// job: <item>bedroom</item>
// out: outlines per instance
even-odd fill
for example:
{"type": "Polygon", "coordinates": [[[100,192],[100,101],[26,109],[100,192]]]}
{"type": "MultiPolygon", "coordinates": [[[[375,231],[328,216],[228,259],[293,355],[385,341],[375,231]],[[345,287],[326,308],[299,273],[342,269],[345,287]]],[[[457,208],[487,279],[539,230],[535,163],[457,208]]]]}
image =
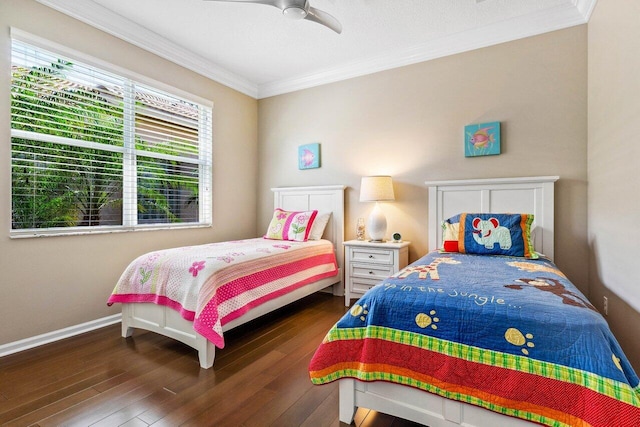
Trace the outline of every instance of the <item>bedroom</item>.
{"type": "MultiPolygon", "coordinates": [[[[424,180],[507,176],[560,175],[557,187],[556,262],[600,310],[603,296],[610,298],[608,322],[638,371],[640,367],[638,336],[640,300],[634,286],[633,243],[639,238],[636,164],[637,73],[637,59],[624,56],[638,46],[638,7],[633,1],[599,2],[588,24],[258,101],[34,2],[21,0],[0,3],[2,64],[5,68],[9,49],[9,27],[17,27],[214,101],[214,159],[225,159],[214,164],[214,226],[210,229],[111,234],[42,239],[10,239],[6,234],[0,242],[4,297],[0,303],[0,346],[114,315],[118,310],[106,308],[104,301],[121,271],[135,255],[154,249],[253,236],[265,229],[272,210],[270,187],[331,183],[348,185],[346,227],[348,238],[358,217],[366,216],[371,206],[357,202],[360,176],[384,172],[394,176],[397,202],[386,205],[390,230],[399,230],[411,243],[410,260],[426,252],[426,218],[427,195],[424,180]],[[465,160],[460,150],[460,136],[465,123],[495,120],[505,123],[506,148],[500,156],[465,160]],[[320,141],[322,148],[322,168],[300,172],[293,160],[284,166],[274,160],[291,158],[298,144],[320,141]],[[625,230],[614,227],[614,223],[630,224],[625,230]]],[[[8,140],[8,104],[0,105],[0,123],[8,140]]],[[[0,188],[0,203],[9,207],[9,188],[0,188]]],[[[7,100],[8,76],[5,72],[0,79],[3,96],[7,100]]],[[[0,156],[8,162],[10,148],[4,143],[0,156]]],[[[8,215],[3,215],[5,230],[9,229],[8,215]]],[[[5,182],[9,182],[9,167],[4,169],[5,182]]]]}

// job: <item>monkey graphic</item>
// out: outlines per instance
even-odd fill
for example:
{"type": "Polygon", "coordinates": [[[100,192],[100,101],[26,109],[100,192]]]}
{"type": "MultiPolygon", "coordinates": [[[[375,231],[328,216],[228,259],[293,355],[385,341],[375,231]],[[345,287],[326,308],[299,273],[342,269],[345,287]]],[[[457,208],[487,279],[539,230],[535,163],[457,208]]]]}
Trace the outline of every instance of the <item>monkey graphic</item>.
{"type": "Polygon", "coordinates": [[[587,308],[597,312],[596,308],[587,301],[577,294],[571,291],[566,289],[564,285],[557,279],[538,277],[534,279],[525,278],[516,280],[520,284],[515,284],[505,285],[505,287],[512,289],[521,290],[526,286],[530,286],[540,290],[550,292],[562,298],[564,304],[587,308]]]}

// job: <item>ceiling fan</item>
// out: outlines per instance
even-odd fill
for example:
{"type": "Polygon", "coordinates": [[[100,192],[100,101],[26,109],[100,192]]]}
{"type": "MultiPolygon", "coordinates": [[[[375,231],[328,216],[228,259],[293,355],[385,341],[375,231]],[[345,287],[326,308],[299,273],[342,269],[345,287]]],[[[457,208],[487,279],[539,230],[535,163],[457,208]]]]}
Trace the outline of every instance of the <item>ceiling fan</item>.
{"type": "Polygon", "coordinates": [[[274,6],[281,10],[285,17],[296,20],[305,19],[318,23],[325,26],[339,34],[342,32],[342,26],[336,18],[325,12],[311,7],[308,0],[207,0],[210,1],[220,1],[242,3],[254,3],[274,6]]]}

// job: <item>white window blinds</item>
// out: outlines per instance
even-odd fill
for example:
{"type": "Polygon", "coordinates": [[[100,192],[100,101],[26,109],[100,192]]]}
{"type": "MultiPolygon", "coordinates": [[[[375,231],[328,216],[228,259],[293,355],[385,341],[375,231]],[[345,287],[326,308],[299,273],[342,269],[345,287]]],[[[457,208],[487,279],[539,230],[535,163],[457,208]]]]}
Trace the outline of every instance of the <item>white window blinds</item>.
{"type": "Polygon", "coordinates": [[[12,151],[12,235],[28,235],[161,226],[211,225],[211,108],[170,94],[166,92],[13,39],[12,47],[11,127],[12,151]]]}

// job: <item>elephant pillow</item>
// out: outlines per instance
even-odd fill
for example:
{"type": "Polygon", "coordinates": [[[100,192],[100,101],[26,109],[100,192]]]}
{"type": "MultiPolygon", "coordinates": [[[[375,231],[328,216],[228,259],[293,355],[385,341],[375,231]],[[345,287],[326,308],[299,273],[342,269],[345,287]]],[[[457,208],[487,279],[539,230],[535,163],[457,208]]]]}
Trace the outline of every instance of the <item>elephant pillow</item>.
{"type": "Polygon", "coordinates": [[[307,211],[286,211],[279,208],[276,208],[264,238],[278,240],[301,241],[307,241],[312,226],[317,214],[317,210],[307,211]]]}
{"type": "Polygon", "coordinates": [[[462,213],[446,220],[443,224],[443,234],[444,250],[450,252],[457,252],[473,254],[481,254],[515,256],[529,258],[539,258],[532,245],[531,228],[534,218],[533,214],[503,214],[481,213],[462,213]]]}

